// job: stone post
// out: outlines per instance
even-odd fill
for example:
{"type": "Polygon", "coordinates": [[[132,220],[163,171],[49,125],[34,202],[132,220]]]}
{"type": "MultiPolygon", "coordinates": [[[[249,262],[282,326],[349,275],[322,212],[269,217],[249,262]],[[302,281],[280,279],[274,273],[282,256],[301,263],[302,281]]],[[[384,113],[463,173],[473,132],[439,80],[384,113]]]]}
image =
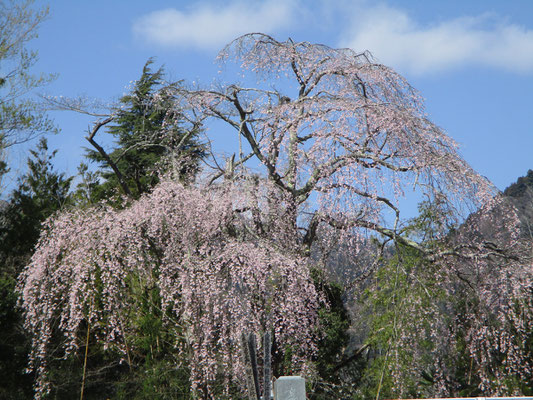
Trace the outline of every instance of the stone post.
{"type": "Polygon", "coordinates": [[[274,381],[274,400],[306,400],[305,379],[299,376],[283,376],[274,381]]]}

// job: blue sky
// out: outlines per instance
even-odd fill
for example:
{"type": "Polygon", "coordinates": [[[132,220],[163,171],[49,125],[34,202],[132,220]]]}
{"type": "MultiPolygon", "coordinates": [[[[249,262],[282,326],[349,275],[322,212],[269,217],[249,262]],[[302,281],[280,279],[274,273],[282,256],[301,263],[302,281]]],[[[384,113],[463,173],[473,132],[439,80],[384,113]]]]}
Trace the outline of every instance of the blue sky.
{"type": "MultiPolygon", "coordinates": [[[[258,31],[271,34],[279,40],[292,39],[326,44],[332,47],[351,47],[358,51],[369,50],[379,61],[392,67],[405,76],[424,96],[429,116],[461,145],[461,153],[476,170],[503,189],[533,167],[533,126],[531,121],[533,101],[533,0],[461,0],[434,1],[428,0],[350,1],[346,0],[184,1],[93,0],[89,1],[56,0],[50,3],[38,0],[36,6],[50,5],[50,18],[40,27],[39,38],[30,44],[39,51],[40,60],[35,70],[57,73],[59,78],[44,90],[48,95],[81,96],[115,101],[125,92],[128,84],[139,77],[143,65],[149,57],[156,57],[156,66],[163,65],[171,78],[210,83],[219,76],[214,59],[223,45],[243,33],[258,31]]],[[[58,148],[57,168],[73,175],[82,158],[85,134],[92,119],[68,112],[54,112],[53,116],[62,131],[58,136],[49,139],[52,148],[58,148]]],[[[19,148],[12,151],[13,167],[24,166],[25,149],[19,148]]]]}

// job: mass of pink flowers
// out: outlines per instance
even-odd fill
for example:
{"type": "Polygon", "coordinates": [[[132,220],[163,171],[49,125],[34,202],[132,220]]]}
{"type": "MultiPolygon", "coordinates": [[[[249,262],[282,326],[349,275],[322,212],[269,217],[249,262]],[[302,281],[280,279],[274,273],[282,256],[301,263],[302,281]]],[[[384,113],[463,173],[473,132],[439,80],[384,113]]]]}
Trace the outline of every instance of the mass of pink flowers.
{"type": "Polygon", "coordinates": [[[308,265],[301,257],[279,244],[246,233],[247,217],[239,210],[257,199],[257,193],[252,197],[246,187],[225,187],[208,191],[184,187],[175,182],[165,181],[149,194],[122,211],[104,207],[72,210],[49,220],[32,259],[22,275],[22,305],[26,313],[26,328],[34,333],[31,367],[38,372],[38,394],[47,392],[46,369],[52,335],[63,335],[66,354],[72,354],[81,344],[79,333],[84,324],[89,324],[100,342],[123,353],[126,360],[128,330],[128,309],[134,304],[130,287],[132,278],[160,289],[163,309],[172,308],[172,323],[181,325],[185,348],[177,349],[190,352],[192,388],[207,388],[217,377],[224,376],[227,383],[240,383],[244,378],[240,344],[241,333],[255,332],[259,336],[267,330],[272,330],[278,349],[291,346],[295,371],[307,369],[306,363],[314,353],[319,297],[311,280],[308,265]]]}
{"type": "MultiPolygon", "coordinates": [[[[533,348],[531,343],[533,332],[533,255],[531,251],[532,237],[523,235],[527,228],[522,225],[511,199],[499,195],[474,214],[469,217],[455,240],[461,244],[461,257],[451,257],[443,260],[442,266],[449,275],[443,285],[451,298],[463,296],[464,303],[446,329],[445,339],[434,340],[442,345],[454,345],[459,335],[464,335],[466,350],[472,362],[470,374],[474,374],[480,381],[479,388],[483,393],[495,396],[509,395],[509,380],[513,377],[525,382],[533,380],[533,348]]],[[[443,393],[449,393],[453,387],[447,386],[447,367],[443,365],[439,376],[443,393]]],[[[515,388],[513,395],[523,395],[515,388]]]]}

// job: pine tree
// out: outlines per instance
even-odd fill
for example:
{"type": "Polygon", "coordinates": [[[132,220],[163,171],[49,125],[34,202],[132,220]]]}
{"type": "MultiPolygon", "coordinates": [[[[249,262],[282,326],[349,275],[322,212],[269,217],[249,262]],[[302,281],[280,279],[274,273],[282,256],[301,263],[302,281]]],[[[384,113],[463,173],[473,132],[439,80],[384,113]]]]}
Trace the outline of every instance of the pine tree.
{"type": "Polygon", "coordinates": [[[72,178],[67,178],[64,173],[54,172],[53,163],[57,150],[49,152],[46,138],[42,137],[36,149],[30,151],[31,156],[28,160],[28,172],[20,178],[18,188],[13,191],[10,197],[9,216],[9,223],[4,232],[3,248],[13,254],[26,257],[32,250],[39,236],[42,222],[51,215],[67,204],[70,200],[69,190],[72,178]]]}
{"type": "MultiPolygon", "coordinates": [[[[152,71],[153,60],[149,59],[143,68],[141,78],[134,83],[132,91],[120,99],[121,106],[113,120],[114,124],[108,128],[108,132],[115,138],[116,146],[108,156],[120,171],[124,181],[135,198],[151,190],[159,181],[160,173],[175,172],[181,180],[187,181],[193,178],[198,169],[198,163],[203,154],[203,150],[197,138],[198,130],[194,128],[188,132],[182,125],[183,119],[181,114],[175,110],[170,93],[179,83],[164,84],[164,68],[152,71]]],[[[110,167],[109,162],[99,151],[89,150],[88,158],[99,163],[104,169],[101,174],[105,181],[96,195],[97,199],[107,198],[116,192],[121,186],[120,178],[110,167]]]]}
{"type": "Polygon", "coordinates": [[[19,273],[31,256],[41,230],[42,222],[69,202],[69,191],[71,178],[66,178],[64,174],[55,172],[52,165],[56,151],[49,152],[46,140],[43,136],[35,150],[31,150],[26,174],[20,178],[18,188],[13,191],[8,202],[2,202],[0,210],[0,332],[2,332],[0,341],[0,399],[29,399],[33,397],[32,386],[33,375],[24,374],[30,342],[22,328],[22,316],[17,304],[18,297],[15,291],[16,280],[19,273]]]}

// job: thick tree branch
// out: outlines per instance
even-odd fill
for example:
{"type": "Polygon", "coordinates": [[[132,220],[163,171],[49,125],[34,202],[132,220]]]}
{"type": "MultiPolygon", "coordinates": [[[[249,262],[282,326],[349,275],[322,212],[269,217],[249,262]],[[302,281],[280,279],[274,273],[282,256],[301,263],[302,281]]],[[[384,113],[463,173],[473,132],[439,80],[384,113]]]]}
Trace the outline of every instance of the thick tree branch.
{"type": "Polygon", "coordinates": [[[353,152],[348,155],[336,157],[325,163],[314,168],[314,169],[304,186],[294,192],[300,203],[306,200],[312,191],[316,190],[316,186],[320,179],[324,177],[329,177],[342,168],[356,162],[364,168],[378,168],[378,166],[382,166],[390,170],[397,172],[406,172],[414,169],[410,167],[397,166],[387,162],[373,155],[359,152],[353,152]],[[366,159],[370,159],[372,164],[365,160],[366,159]]]}
{"type": "MultiPolygon", "coordinates": [[[[254,153],[250,153],[244,157],[242,157],[239,161],[232,163],[232,167],[234,168],[242,165],[247,161],[254,156],[254,153]]],[[[228,171],[224,169],[223,169],[211,177],[209,181],[208,186],[212,185],[214,181],[225,175],[228,171]]]]}
{"type": "Polygon", "coordinates": [[[89,142],[100,154],[105,160],[116,176],[122,189],[127,196],[133,197],[130,189],[126,183],[122,174],[118,168],[115,162],[111,159],[107,153],[94,139],[94,137],[100,128],[113,121],[114,117],[112,116],[100,121],[96,122],[86,138],[89,142]]]}
{"type": "Polygon", "coordinates": [[[357,349],[354,353],[354,354],[347,358],[343,360],[333,368],[332,373],[336,373],[337,372],[341,369],[347,366],[352,362],[359,358],[363,353],[364,351],[370,347],[369,344],[365,344],[357,349]]]}
{"type": "Polygon", "coordinates": [[[369,229],[381,234],[386,237],[393,240],[398,243],[412,248],[419,251],[422,255],[430,255],[431,253],[429,249],[412,240],[398,234],[394,230],[380,226],[379,224],[358,218],[350,220],[346,219],[342,221],[337,220],[329,215],[322,214],[318,215],[320,219],[336,229],[363,228],[369,229]]]}
{"type": "Polygon", "coordinates": [[[248,142],[251,147],[253,152],[262,164],[266,166],[270,177],[278,186],[286,191],[291,191],[284,183],[281,177],[276,170],[276,169],[263,154],[260,149],[258,144],[252,134],[246,122],[247,118],[247,113],[242,107],[237,97],[235,92],[232,101],[239,114],[241,122],[239,129],[241,133],[245,138],[248,142]]]}

